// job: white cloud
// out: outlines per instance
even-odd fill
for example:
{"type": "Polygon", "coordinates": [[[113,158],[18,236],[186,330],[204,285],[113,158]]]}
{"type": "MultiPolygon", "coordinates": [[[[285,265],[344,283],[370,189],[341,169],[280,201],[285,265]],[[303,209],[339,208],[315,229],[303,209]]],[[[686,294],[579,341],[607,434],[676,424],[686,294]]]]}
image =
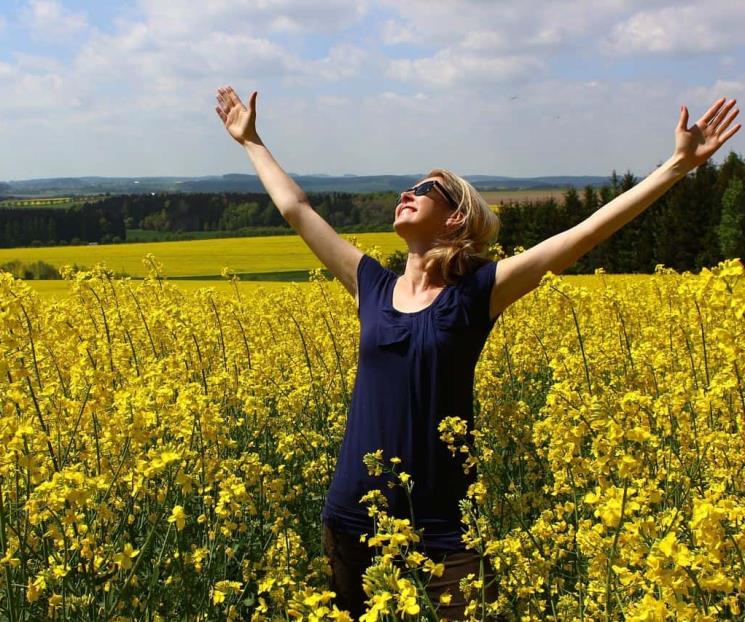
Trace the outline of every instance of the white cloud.
{"type": "Polygon", "coordinates": [[[578,38],[595,32],[597,27],[627,11],[629,4],[641,4],[640,0],[632,2],[610,1],[599,3],[593,0],[538,0],[523,3],[477,2],[470,0],[453,0],[435,3],[430,0],[408,0],[404,2],[385,0],[385,4],[399,14],[399,19],[383,24],[383,42],[397,42],[397,38],[406,37],[406,41],[442,48],[461,47],[471,50],[510,51],[513,55],[525,51],[574,44],[578,38]]]}
{"type": "Polygon", "coordinates": [[[75,94],[61,73],[54,71],[31,72],[22,70],[17,66],[0,63],[0,89],[3,93],[3,97],[0,101],[0,112],[12,118],[16,124],[26,124],[42,126],[48,123],[58,122],[70,107],[74,107],[79,103],[75,94]],[[40,111],[45,111],[41,116],[40,111]]]}
{"type": "Polygon", "coordinates": [[[186,34],[203,33],[216,29],[231,32],[251,33],[255,36],[266,36],[279,32],[292,32],[296,33],[313,32],[330,33],[350,26],[363,17],[367,11],[368,0],[326,0],[322,3],[315,0],[211,0],[207,2],[200,0],[138,0],[138,6],[145,18],[145,22],[164,36],[182,36],[186,34]]]}
{"type": "Polygon", "coordinates": [[[13,54],[17,67],[21,70],[33,73],[48,73],[55,72],[60,73],[64,71],[64,65],[58,60],[52,57],[20,53],[13,54]]]}
{"type": "Polygon", "coordinates": [[[413,43],[417,41],[417,33],[414,29],[394,20],[387,20],[382,24],[381,31],[381,39],[384,44],[389,45],[395,45],[405,43],[413,43]]]}
{"type": "Polygon", "coordinates": [[[498,32],[490,30],[486,31],[480,30],[467,33],[461,44],[463,49],[471,51],[504,51],[509,49],[509,43],[505,33],[498,32]]]}
{"type": "Polygon", "coordinates": [[[387,113],[392,113],[403,110],[413,112],[417,114],[424,113],[432,113],[441,109],[441,98],[434,98],[424,93],[419,93],[409,96],[404,95],[391,91],[384,91],[377,96],[367,100],[368,105],[374,106],[383,110],[387,113]]]}
{"type": "Polygon", "coordinates": [[[336,81],[355,77],[359,74],[367,59],[364,50],[351,44],[341,44],[331,48],[324,59],[307,61],[302,60],[297,63],[297,67],[304,77],[312,81],[316,81],[320,78],[329,81],[336,81]]]}
{"type": "Polygon", "coordinates": [[[601,47],[605,53],[619,55],[646,54],[673,54],[702,53],[731,50],[742,43],[742,25],[745,21],[745,5],[727,0],[713,0],[705,3],[696,3],[685,6],[677,6],[643,10],[631,16],[623,22],[615,25],[610,35],[601,47]]]}
{"type": "Polygon", "coordinates": [[[88,21],[84,12],[73,12],[66,9],[56,0],[30,0],[28,4],[21,12],[21,21],[31,32],[33,38],[56,41],[68,39],[84,30],[88,27],[88,21]]]}
{"type": "Polygon", "coordinates": [[[342,97],[333,95],[320,95],[317,99],[317,105],[321,108],[326,108],[331,107],[336,108],[345,106],[349,105],[350,99],[346,97],[342,97]]]}
{"type": "Polygon", "coordinates": [[[97,34],[80,51],[73,70],[77,83],[95,83],[100,91],[105,84],[119,90],[126,86],[126,91],[116,103],[117,108],[125,107],[131,112],[137,111],[162,118],[190,114],[200,114],[212,107],[215,88],[231,83],[238,89],[259,89],[275,80],[281,80],[288,86],[299,85],[316,88],[319,82],[333,82],[357,76],[365,62],[365,52],[351,45],[343,44],[331,48],[325,57],[317,60],[307,60],[271,40],[240,33],[210,32],[200,37],[174,38],[166,46],[144,25],[135,23],[128,25],[115,35],[97,34]]]}
{"type": "Polygon", "coordinates": [[[690,0],[682,5],[671,0],[610,0],[598,3],[594,0],[538,0],[523,3],[475,2],[471,0],[456,0],[434,3],[429,0],[384,0],[387,6],[398,13],[399,19],[385,21],[380,28],[382,41],[389,45],[403,42],[455,52],[466,51],[485,54],[546,55],[556,52],[598,48],[607,54],[616,56],[634,54],[733,51],[742,43],[741,24],[745,23],[745,3],[728,0],[690,0]]]}
{"type": "Polygon", "coordinates": [[[483,0],[379,0],[209,0],[133,0],[104,30],[96,27],[98,20],[70,10],[65,0],[28,2],[17,20],[38,38],[45,28],[68,47],[57,59],[40,46],[8,51],[0,63],[0,146],[0,169],[21,178],[54,174],[202,174],[249,170],[243,151],[231,149],[212,107],[215,87],[233,83],[242,98],[259,89],[259,128],[287,170],[335,173],[421,172],[437,164],[460,172],[516,175],[574,173],[607,174],[611,169],[645,171],[667,155],[681,102],[696,119],[718,96],[745,98],[742,70],[743,49],[734,31],[744,12],[730,0],[683,1],[682,11],[672,12],[673,0],[538,0],[528,3],[500,3],[483,0]],[[686,49],[685,60],[702,51],[710,61],[708,74],[696,79],[677,67],[675,55],[686,49]],[[628,50],[647,57],[668,50],[664,75],[645,78],[628,50]],[[36,145],[44,141],[44,154],[17,148],[20,143],[36,145]],[[710,33],[717,33],[718,56],[710,57],[710,33]],[[696,27],[689,9],[699,6],[696,27]],[[664,25],[662,35],[656,34],[655,23],[664,25]]]}
{"type": "MultiPolygon", "coordinates": [[[[344,0],[328,0],[321,2],[314,0],[276,0],[262,4],[268,15],[275,15],[271,20],[272,28],[276,31],[303,32],[330,32],[345,28],[353,24],[363,17],[367,10],[367,3],[359,0],[354,1],[344,0]]],[[[257,3],[249,2],[248,7],[255,7],[257,3]]]]}
{"type": "MultiPolygon", "coordinates": [[[[728,100],[734,98],[740,101],[745,100],[745,80],[725,80],[719,79],[710,84],[690,86],[684,89],[680,95],[680,104],[684,104],[688,107],[690,115],[689,123],[694,123],[712,104],[715,101],[722,97],[727,97],[728,100]]],[[[740,121],[738,114],[738,123],[740,121]]]]}
{"type": "MultiPolygon", "coordinates": [[[[208,82],[222,81],[239,76],[250,77],[254,82],[269,77],[286,75],[297,71],[298,60],[281,46],[267,39],[241,34],[211,32],[199,37],[187,37],[182,40],[173,40],[165,44],[144,24],[131,24],[115,35],[97,34],[80,51],[75,64],[75,71],[82,77],[102,83],[120,83],[123,77],[132,90],[146,96],[161,93],[181,98],[185,107],[197,103],[189,100],[197,88],[208,82]]],[[[215,82],[212,87],[221,86],[215,82]]]]}
{"type": "Polygon", "coordinates": [[[388,73],[392,78],[406,82],[410,81],[436,88],[446,88],[461,84],[491,84],[520,78],[526,75],[534,75],[543,70],[543,63],[536,58],[527,56],[481,56],[455,50],[445,49],[428,58],[394,60],[390,62],[388,73]]]}
{"type": "Polygon", "coordinates": [[[605,19],[623,10],[622,2],[610,2],[597,6],[589,0],[543,0],[522,4],[511,3],[475,2],[467,0],[433,3],[426,0],[411,0],[404,3],[388,3],[391,8],[399,12],[401,20],[385,22],[382,32],[383,42],[392,43],[402,41],[419,44],[425,47],[435,47],[436,51],[428,56],[390,60],[387,74],[396,80],[411,81],[434,88],[447,88],[455,85],[502,84],[513,81],[520,83],[540,78],[547,72],[553,53],[574,47],[605,19]],[[414,32],[416,40],[410,37],[414,32]]]}

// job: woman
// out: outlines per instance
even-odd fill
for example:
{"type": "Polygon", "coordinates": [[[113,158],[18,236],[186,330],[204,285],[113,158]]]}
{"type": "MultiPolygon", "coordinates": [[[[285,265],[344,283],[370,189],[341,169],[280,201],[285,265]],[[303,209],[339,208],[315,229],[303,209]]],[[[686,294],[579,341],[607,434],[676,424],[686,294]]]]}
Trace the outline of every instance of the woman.
{"type": "Polygon", "coordinates": [[[245,107],[231,87],[218,89],[216,110],[231,136],[245,148],[258,175],[280,213],[356,300],[361,325],[359,364],[347,425],[336,469],[323,512],[323,547],[330,559],[338,605],[358,617],[365,608],[360,578],[371,559],[370,549],[359,538],[373,527],[359,497],[375,487],[387,496],[389,514],[402,518],[414,515],[415,527],[423,530],[422,549],[434,559],[445,564],[445,574],[429,582],[428,591],[434,603],[443,590],[454,595],[449,607],[440,607],[440,615],[452,620],[462,617],[465,604],[459,597],[457,579],[479,569],[478,555],[463,549],[458,501],[463,498],[476,473],[463,474],[462,460],[452,457],[438,435],[438,424],[445,416],[460,416],[473,426],[473,372],[478,356],[498,315],[512,303],[536,287],[547,272],[560,273],[648,207],[682,177],[713,155],[741,126],[729,127],[738,113],[734,100],[720,99],[689,129],[687,107],[681,107],[673,155],[639,184],[611,201],[579,224],[497,264],[483,257],[498,230],[498,219],[471,185],[449,171],[438,169],[401,195],[395,210],[394,231],[406,241],[409,252],[404,274],[399,277],[340,237],[311,207],[305,194],[281,168],[259,138],[255,125],[257,92],[252,93],[245,107]],[[400,457],[399,470],[407,472],[414,482],[411,507],[400,487],[389,489],[383,476],[371,476],[362,462],[363,454],[383,448],[384,460],[400,457]]]}

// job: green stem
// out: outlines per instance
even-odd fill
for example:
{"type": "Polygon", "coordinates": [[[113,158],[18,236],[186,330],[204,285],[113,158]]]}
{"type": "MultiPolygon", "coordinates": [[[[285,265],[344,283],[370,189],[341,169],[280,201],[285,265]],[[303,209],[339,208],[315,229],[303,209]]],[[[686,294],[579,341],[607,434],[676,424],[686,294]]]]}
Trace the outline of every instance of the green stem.
{"type": "MultiPolygon", "coordinates": [[[[15,622],[17,618],[15,607],[15,601],[12,586],[13,584],[10,569],[10,564],[6,564],[4,569],[6,589],[8,604],[9,622],[15,622]]],[[[5,510],[2,485],[4,480],[0,476],[0,554],[6,556],[7,548],[5,538],[5,510]]]]}
{"type": "Polygon", "coordinates": [[[606,609],[605,616],[606,622],[611,620],[612,607],[610,605],[610,593],[611,575],[613,574],[612,567],[616,551],[624,516],[628,487],[628,481],[624,478],[624,484],[620,515],[607,565],[606,574],[605,597],[605,605],[606,609]]]}

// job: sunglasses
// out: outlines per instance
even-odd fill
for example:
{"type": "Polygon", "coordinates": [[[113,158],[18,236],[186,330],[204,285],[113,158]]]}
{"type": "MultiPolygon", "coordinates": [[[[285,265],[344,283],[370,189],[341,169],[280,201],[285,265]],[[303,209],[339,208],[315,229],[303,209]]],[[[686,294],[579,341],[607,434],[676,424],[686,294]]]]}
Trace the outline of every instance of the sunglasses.
{"type": "Polygon", "coordinates": [[[413,192],[415,196],[424,196],[431,192],[433,188],[438,190],[454,209],[457,209],[458,204],[452,197],[442,184],[435,180],[430,180],[417,185],[404,191],[405,192],[413,192]]]}

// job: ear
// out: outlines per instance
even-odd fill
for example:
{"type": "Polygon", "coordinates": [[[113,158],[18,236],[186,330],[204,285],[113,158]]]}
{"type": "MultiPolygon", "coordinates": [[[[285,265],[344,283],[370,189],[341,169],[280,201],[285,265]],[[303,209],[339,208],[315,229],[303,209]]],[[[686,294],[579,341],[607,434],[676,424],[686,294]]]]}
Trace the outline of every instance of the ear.
{"type": "Polygon", "coordinates": [[[452,215],[446,220],[446,226],[455,228],[461,226],[465,223],[466,219],[466,215],[461,212],[457,212],[452,215]]]}

